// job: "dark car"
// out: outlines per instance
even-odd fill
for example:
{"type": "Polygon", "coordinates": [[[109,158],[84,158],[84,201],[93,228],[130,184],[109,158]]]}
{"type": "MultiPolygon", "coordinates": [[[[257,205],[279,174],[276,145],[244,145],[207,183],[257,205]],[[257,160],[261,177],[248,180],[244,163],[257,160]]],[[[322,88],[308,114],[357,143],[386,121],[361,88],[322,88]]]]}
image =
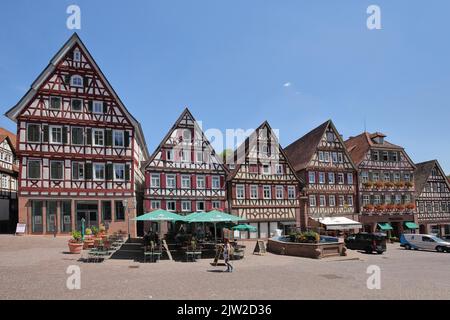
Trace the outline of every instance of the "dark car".
{"type": "Polygon", "coordinates": [[[357,234],[348,236],[345,240],[345,244],[348,249],[365,251],[367,253],[371,253],[374,251],[380,254],[386,251],[386,234],[382,233],[361,233],[357,234]]]}

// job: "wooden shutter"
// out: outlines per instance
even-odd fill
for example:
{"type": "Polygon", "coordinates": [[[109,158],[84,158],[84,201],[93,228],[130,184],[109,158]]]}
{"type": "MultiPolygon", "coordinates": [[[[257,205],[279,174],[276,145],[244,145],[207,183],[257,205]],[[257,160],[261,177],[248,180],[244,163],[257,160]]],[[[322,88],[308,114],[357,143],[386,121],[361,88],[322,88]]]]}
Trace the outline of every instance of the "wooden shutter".
{"type": "Polygon", "coordinates": [[[124,132],[124,145],[127,149],[130,145],[130,137],[129,132],[130,131],[126,130],[124,132]]]}
{"type": "Polygon", "coordinates": [[[72,179],[79,179],[79,163],[77,162],[72,162],[72,179]]]}
{"type": "Polygon", "coordinates": [[[130,166],[131,165],[127,164],[125,166],[125,181],[130,181],[130,166]]]}
{"type": "Polygon", "coordinates": [[[86,77],[83,77],[83,85],[84,87],[88,87],[89,81],[90,80],[86,77]]]}
{"type": "Polygon", "coordinates": [[[67,144],[68,142],[68,133],[69,127],[65,126],[64,125],[62,132],[63,130],[62,135],[62,140],[63,144],[67,144]]]}
{"type": "Polygon", "coordinates": [[[93,112],[93,102],[94,101],[90,100],[88,102],[88,112],[93,112]]]}
{"type": "Polygon", "coordinates": [[[106,179],[109,180],[113,180],[113,165],[112,163],[108,163],[107,165],[106,163],[106,179]]]}
{"type": "Polygon", "coordinates": [[[107,103],[103,103],[103,113],[106,114],[108,109],[107,105],[105,104],[107,103]]]}
{"type": "Polygon", "coordinates": [[[112,146],[113,132],[112,130],[108,129],[106,130],[105,131],[105,146],[112,146]]]}
{"type": "Polygon", "coordinates": [[[92,145],[92,130],[91,128],[87,128],[86,131],[86,144],[88,145],[92,145]]]}
{"type": "Polygon", "coordinates": [[[42,141],[44,142],[48,142],[49,140],[49,129],[48,125],[44,125],[43,128],[43,137],[42,141]]]}
{"type": "Polygon", "coordinates": [[[93,165],[92,163],[85,163],[85,178],[88,179],[92,179],[92,175],[93,165]]]}
{"type": "Polygon", "coordinates": [[[71,76],[72,75],[68,74],[64,76],[64,82],[66,85],[70,85],[70,82],[71,76]]]}

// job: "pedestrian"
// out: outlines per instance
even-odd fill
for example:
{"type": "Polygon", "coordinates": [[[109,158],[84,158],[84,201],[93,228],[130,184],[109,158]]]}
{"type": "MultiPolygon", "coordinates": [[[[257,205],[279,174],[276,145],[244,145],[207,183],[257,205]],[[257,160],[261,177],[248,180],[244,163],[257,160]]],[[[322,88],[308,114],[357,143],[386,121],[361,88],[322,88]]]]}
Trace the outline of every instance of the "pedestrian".
{"type": "Polygon", "coordinates": [[[231,272],[233,271],[233,267],[230,262],[230,257],[232,249],[231,244],[230,244],[228,239],[225,239],[223,254],[224,260],[227,266],[227,268],[225,272],[231,272]]]}

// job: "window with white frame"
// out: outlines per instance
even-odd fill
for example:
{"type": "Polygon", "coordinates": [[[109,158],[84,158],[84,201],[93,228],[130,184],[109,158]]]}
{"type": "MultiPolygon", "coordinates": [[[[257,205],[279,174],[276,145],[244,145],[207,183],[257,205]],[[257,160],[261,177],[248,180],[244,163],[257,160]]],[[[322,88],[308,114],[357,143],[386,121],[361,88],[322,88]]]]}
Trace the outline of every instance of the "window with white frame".
{"type": "Polygon", "coordinates": [[[338,159],[337,152],[332,152],[332,161],[333,163],[337,163],[338,161],[338,159]]]}
{"type": "Polygon", "coordinates": [[[73,51],[73,60],[76,62],[80,62],[81,60],[81,54],[79,50],[77,49],[73,51]]]}
{"type": "Polygon", "coordinates": [[[343,163],[343,153],[339,152],[338,155],[338,163],[343,163]]]}
{"type": "Polygon", "coordinates": [[[271,173],[270,166],[271,165],[263,165],[263,174],[266,174],[267,175],[271,173]]]}
{"type": "Polygon", "coordinates": [[[63,161],[50,161],[50,178],[53,180],[62,180],[64,177],[64,165],[63,161]]]}
{"type": "Polygon", "coordinates": [[[82,162],[78,162],[74,161],[73,163],[72,161],[72,179],[75,180],[82,180],[85,178],[84,169],[84,163],[82,162]]]}
{"type": "Polygon", "coordinates": [[[151,187],[156,188],[160,188],[160,174],[156,173],[152,173],[154,174],[151,174],[151,187]]]}
{"type": "Polygon", "coordinates": [[[390,181],[390,173],[388,172],[384,172],[383,175],[383,180],[387,182],[390,181]]]}
{"type": "Polygon", "coordinates": [[[396,172],[395,174],[394,172],[394,182],[399,182],[400,180],[400,173],[396,172]]]}
{"type": "Polygon", "coordinates": [[[343,207],[345,203],[345,197],[342,195],[341,194],[338,198],[338,202],[339,200],[338,205],[341,207],[343,207]]]}
{"type": "Polygon", "coordinates": [[[171,161],[175,160],[174,159],[173,155],[173,151],[171,148],[170,150],[166,150],[166,160],[171,161]]]}
{"type": "Polygon", "coordinates": [[[390,194],[386,194],[385,197],[385,204],[391,204],[392,202],[391,196],[390,194]]]}
{"type": "Polygon", "coordinates": [[[170,211],[176,211],[176,201],[169,200],[166,202],[167,210],[170,211]]]}
{"type": "Polygon", "coordinates": [[[330,160],[330,153],[328,152],[324,152],[324,162],[328,163],[330,160]]]}
{"type": "Polygon", "coordinates": [[[161,207],[161,201],[159,200],[151,200],[151,209],[155,209],[153,210],[160,209],[161,207]]]}
{"type": "Polygon", "coordinates": [[[92,130],[93,140],[93,145],[96,146],[104,146],[104,130],[102,129],[94,129],[92,130]]]}
{"type": "Polygon", "coordinates": [[[205,189],[206,185],[205,187],[205,176],[197,176],[197,188],[200,189],[205,189]]]}
{"type": "Polygon", "coordinates": [[[182,211],[185,212],[191,212],[191,202],[189,201],[182,201],[181,203],[182,211]]]}
{"type": "Polygon", "coordinates": [[[244,199],[245,197],[245,189],[244,185],[236,185],[236,198],[239,199],[244,199]]]}
{"type": "Polygon", "coordinates": [[[204,211],[205,209],[205,202],[203,201],[197,201],[196,204],[196,210],[199,211],[204,211]]]}
{"type": "Polygon", "coordinates": [[[380,205],[381,203],[381,196],[379,195],[374,195],[374,205],[380,205]]]}
{"type": "Polygon", "coordinates": [[[117,181],[124,181],[125,179],[125,164],[119,164],[115,163],[113,167],[114,167],[114,180],[117,181]]]}
{"type": "Polygon", "coordinates": [[[370,196],[368,195],[363,195],[363,206],[371,204],[370,203],[370,196]]]}
{"type": "Polygon", "coordinates": [[[181,178],[181,186],[183,189],[187,189],[191,188],[191,177],[188,175],[183,175],[181,178]]]}
{"type": "Polygon", "coordinates": [[[284,197],[284,190],[283,186],[276,186],[276,199],[283,199],[284,197]]]}
{"type": "Polygon", "coordinates": [[[338,172],[337,177],[338,184],[344,184],[344,173],[339,173],[338,172]]]}
{"type": "Polygon", "coordinates": [[[221,206],[220,201],[215,201],[217,200],[213,201],[212,202],[212,208],[215,209],[220,209],[221,206]]]}
{"type": "Polygon", "coordinates": [[[312,195],[310,195],[309,198],[309,206],[312,207],[316,207],[317,203],[316,205],[316,196],[312,195]]]}
{"type": "Polygon", "coordinates": [[[264,187],[263,185],[263,198],[266,199],[270,199],[272,198],[271,193],[271,186],[269,186],[265,185],[264,187]]]}
{"type": "Polygon", "coordinates": [[[196,151],[196,162],[199,163],[203,163],[203,151],[199,150],[201,151],[196,151]]]}
{"type": "Polygon", "coordinates": [[[94,163],[93,165],[94,171],[93,169],[93,174],[94,180],[104,180],[105,178],[105,164],[103,163],[94,163]]]}
{"type": "Polygon", "coordinates": [[[258,186],[256,185],[251,185],[250,188],[250,198],[253,199],[258,199],[258,186]]]}
{"type": "Polygon", "coordinates": [[[278,175],[282,175],[283,173],[283,165],[281,164],[276,164],[276,174],[278,175]]]}
{"type": "Polygon", "coordinates": [[[62,143],[62,127],[60,126],[50,126],[50,143],[56,143],[54,144],[61,143],[62,143]]]}
{"type": "Polygon", "coordinates": [[[409,173],[405,173],[404,176],[404,181],[409,182],[411,181],[411,177],[409,173]]]}
{"type": "Polygon", "coordinates": [[[83,87],[83,78],[79,75],[73,75],[71,78],[71,86],[78,87],[83,87]]]}
{"type": "Polygon", "coordinates": [[[335,207],[336,203],[336,200],[335,195],[330,195],[329,198],[329,206],[331,207],[335,207]]]}
{"type": "Polygon", "coordinates": [[[375,182],[380,180],[380,177],[379,172],[373,172],[372,175],[372,180],[375,181],[375,182]]]}
{"type": "Polygon", "coordinates": [[[361,174],[361,182],[364,183],[368,182],[369,178],[369,173],[366,171],[362,171],[361,174]]]}
{"type": "Polygon", "coordinates": [[[324,160],[324,153],[323,151],[319,151],[318,154],[319,162],[323,162],[324,160]]]}
{"type": "Polygon", "coordinates": [[[295,199],[296,197],[296,191],[295,186],[288,186],[288,198],[291,199],[295,199]]]}
{"type": "Polygon", "coordinates": [[[81,99],[75,98],[71,100],[71,111],[79,112],[82,111],[83,107],[83,100],[81,99]]]}
{"type": "Polygon", "coordinates": [[[401,204],[402,200],[402,198],[400,194],[396,194],[395,197],[395,204],[401,204]]]}
{"type": "Polygon", "coordinates": [[[41,177],[41,161],[39,160],[28,160],[28,171],[27,178],[30,179],[40,179],[41,177]]]}
{"type": "Polygon", "coordinates": [[[50,97],[49,105],[49,109],[56,110],[60,110],[61,108],[61,99],[60,97],[56,97],[52,96],[53,97],[50,97]]]}
{"type": "Polygon", "coordinates": [[[327,133],[327,142],[334,142],[335,138],[335,136],[333,132],[329,131],[327,133]]]}
{"type": "Polygon", "coordinates": [[[315,172],[309,172],[309,183],[315,183],[315,172]]]}
{"type": "Polygon", "coordinates": [[[319,172],[319,183],[321,184],[325,184],[325,173],[323,172],[319,172]]]}
{"type": "Polygon", "coordinates": [[[347,184],[351,185],[352,183],[353,185],[353,173],[347,173],[347,184]]]}
{"type": "Polygon", "coordinates": [[[181,150],[181,158],[182,162],[190,162],[190,151],[188,149],[184,150],[185,149],[181,150]]]}
{"type": "Polygon", "coordinates": [[[328,183],[331,184],[335,184],[335,174],[333,172],[329,172],[328,175],[328,183]]]}
{"type": "Polygon", "coordinates": [[[93,113],[97,113],[99,114],[103,113],[103,101],[93,101],[93,113]]]}
{"type": "Polygon", "coordinates": [[[347,205],[349,206],[353,206],[353,197],[352,195],[348,195],[347,198],[347,205]]]}
{"type": "Polygon", "coordinates": [[[124,131],[122,130],[114,130],[113,132],[113,136],[114,146],[117,147],[124,147],[124,131]]]}
{"type": "Polygon", "coordinates": [[[319,203],[320,207],[325,207],[326,205],[326,199],[325,195],[320,195],[319,198],[319,203]]]}
{"type": "Polygon", "coordinates": [[[183,141],[186,142],[190,142],[191,140],[191,131],[188,129],[184,129],[183,132],[183,141]]]}
{"type": "Polygon", "coordinates": [[[73,145],[84,145],[84,128],[82,127],[71,127],[71,140],[73,145]]]}
{"type": "Polygon", "coordinates": [[[176,175],[172,174],[168,174],[167,176],[166,174],[166,188],[170,188],[171,189],[176,188],[176,175]]]}
{"type": "Polygon", "coordinates": [[[219,189],[220,187],[220,177],[218,176],[212,176],[212,189],[219,189]]]}

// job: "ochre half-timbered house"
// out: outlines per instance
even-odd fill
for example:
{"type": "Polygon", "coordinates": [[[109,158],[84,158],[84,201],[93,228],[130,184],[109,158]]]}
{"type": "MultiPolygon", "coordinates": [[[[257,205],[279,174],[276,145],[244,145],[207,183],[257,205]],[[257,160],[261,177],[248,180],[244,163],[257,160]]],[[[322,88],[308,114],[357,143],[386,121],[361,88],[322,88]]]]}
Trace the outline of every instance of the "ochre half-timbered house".
{"type": "Polygon", "coordinates": [[[286,232],[291,228],[300,227],[300,212],[299,193],[300,182],[279,143],[277,137],[267,121],[262,124],[228,157],[226,162],[230,172],[228,179],[228,196],[231,212],[257,228],[257,232],[250,233],[250,237],[266,238],[275,235],[277,229],[281,229],[286,232]]]}
{"type": "Polygon", "coordinates": [[[227,207],[226,196],[226,180],[227,170],[204,134],[200,125],[195,119],[190,111],[186,108],[169,131],[151,156],[145,168],[146,184],[144,206],[147,211],[158,209],[163,209],[184,215],[191,212],[217,210],[225,211],[227,207]]]}
{"type": "Polygon", "coordinates": [[[416,169],[414,177],[415,182],[417,217],[420,233],[424,234],[429,233],[436,234],[440,236],[445,235],[450,235],[450,184],[437,160],[432,160],[425,162],[416,164],[416,169]]]}
{"type": "Polygon", "coordinates": [[[316,221],[326,226],[326,222],[332,222],[334,226],[330,225],[327,229],[353,230],[358,228],[357,195],[357,175],[356,168],[344,145],[343,139],[330,119],[285,148],[286,153],[304,187],[301,208],[301,215],[305,220],[304,225],[316,226],[316,221]]]}
{"type": "Polygon", "coordinates": [[[360,219],[366,232],[372,232],[377,230],[389,232],[394,236],[398,236],[405,231],[413,231],[416,225],[415,214],[414,185],[414,174],[415,166],[407,154],[403,147],[391,143],[385,140],[385,135],[379,132],[373,133],[364,132],[356,137],[351,137],[345,142],[348,150],[359,171],[359,199],[361,215],[360,219]]]}
{"type": "Polygon", "coordinates": [[[140,125],[123,104],[78,36],[74,34],[63,46],[52,59],[49,64],[33,83],[30,89],[18,103],[5,114],[17,124],[17,154],[20,160],[19,166],[19,221],[27,224],[27,231],[34,234],[65,233],[81,228],[81,220],[85,219],[86,226],[97,226],[103,223],[112,231],[123,230],[135,235],[135,224],[127,219],[135,215],[141,201],[135,201],[143,186],[144,176],[140,166],[148,157],[145,141],[140,125]]]}
{"type": "Polygon", "coordinates": [[[0,233],[12,233],[15,229],[18,218],[17,205],[18,207],[17,188],[18,168],[16,154],[16,135],[3,128],[0,128],[0,233]]]}

